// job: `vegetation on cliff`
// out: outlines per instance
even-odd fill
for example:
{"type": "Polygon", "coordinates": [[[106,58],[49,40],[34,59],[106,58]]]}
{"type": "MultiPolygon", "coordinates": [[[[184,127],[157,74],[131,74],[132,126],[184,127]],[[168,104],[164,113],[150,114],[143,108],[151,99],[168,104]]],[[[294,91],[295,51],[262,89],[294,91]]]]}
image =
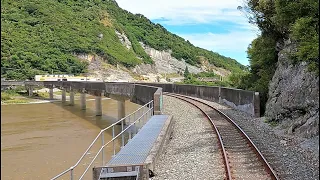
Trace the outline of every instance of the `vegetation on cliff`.
{"type": "Polygon", "coordinates": [[[84,0],[19,0],[15,1],[1,1],[1,75],[9,79],[32,79],[35,74],[53,73],[68,73],[77,74],[86,72],[88,63],[80,60],[73,54],[82,53],[96,54],[102,57],[112,64],[120,63],[128,67],[132,67],[141,63],[153,63],[151,58],[146,53],[139,42],[142,42],[147,45],[158,50],[171,50],[173,56],[179,59],[184,59],[190,64],[196,65],[200,63],[199,59],[205,57],[210,63],[234,72],[241,72],[244,67],[233,59],[222,56],[216,53],[199,48],[194,46],[189,42],[180,37],[169,32],[159,24],[155,24],[142,15],[138,14],[135,15],[127,11],[120,8],[115,1],[92,0],[88,1],[84,0]],[[114,31],[124,32],[132,44],[132,48],[128,49],[122,45],[114,31]]]}
{"type": "Polygon", "coordinates": [[[261,31],[261,35],[254,40],[248,48],[247,52],[250,63],[250,71],[247,73],[232,76],[233,85],[239,88],[260,91],[262,112],[264,111],[265,105],[268,98],[268,85],[272,78],[277,66],[276,65],[278,61],[278,53],[283,49],[284,41],[289,39],[297,45],[297,51],[290,54],[291,58],[291,63],[295,63],[304,61],[309,63],[309,69],[317,73],[319,70],[318,66],[319,62],[319,26],[318,22],[319,18],[318,0],[301,0],[297,1],[287,0],[261,1],[257,0],[246,0],[246,3],[244,7],[238,7],[249,17],[249,22],[257,25],[261,31]]]}

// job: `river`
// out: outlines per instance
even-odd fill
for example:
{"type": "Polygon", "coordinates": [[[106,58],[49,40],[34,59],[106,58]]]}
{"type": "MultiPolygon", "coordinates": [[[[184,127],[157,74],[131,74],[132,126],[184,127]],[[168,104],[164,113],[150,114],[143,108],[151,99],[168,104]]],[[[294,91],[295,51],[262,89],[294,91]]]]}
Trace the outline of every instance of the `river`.
{"type": "MultiPolygon", "coordinates": [[[[95,116],[95,102],[88,100],[93,97],[87,96],[87,111],[80,111],[80,103],[77,99],[74,106],[63,105],[59,102],[38,104],[4,105],[1,106],[1,179],[9,180],[20,179],[49,179],[75,164],[101,129],[106,127],[117,120],[117,101],[110,99],[102,99],[103,116],[99,117],[95,116]]],[[[126,115],[139,108],[139,105],[126,101],[126,115]]],[[[92,154],[87,160],[79,164],[83,170],[95,154],[92,154]]],[[[106,151],[107,156],[106,160],[110,158],[112,149],[106,151]]],[[[110,132],[105,135],[106,141],[111,139],[110,132]]],[[[87,178],[91,179],[92,176],[90,168],[87,178]]],[[[69,174],[62,179],[69,179],[69,174]]],[[[98,146],[93,148],[97,150],[98,146]]],[[[80,171],[75,174],[80,174],[80,171]]]]}

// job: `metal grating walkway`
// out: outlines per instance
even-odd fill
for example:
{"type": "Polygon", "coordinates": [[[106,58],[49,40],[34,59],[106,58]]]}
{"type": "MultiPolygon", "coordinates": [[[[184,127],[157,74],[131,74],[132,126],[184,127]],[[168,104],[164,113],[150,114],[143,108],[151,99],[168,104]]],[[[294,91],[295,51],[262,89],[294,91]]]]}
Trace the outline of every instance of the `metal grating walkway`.
{"type": "Polygon", "coordinates": [[[166,115],[155,115],[150,118],[150,119],[142,128],[114,157],[109,161],[107,165],[116,165],[137,164],[144,163],[150,151],[160,132],[164,124],[168,118],[170,116],[166,115]]]}

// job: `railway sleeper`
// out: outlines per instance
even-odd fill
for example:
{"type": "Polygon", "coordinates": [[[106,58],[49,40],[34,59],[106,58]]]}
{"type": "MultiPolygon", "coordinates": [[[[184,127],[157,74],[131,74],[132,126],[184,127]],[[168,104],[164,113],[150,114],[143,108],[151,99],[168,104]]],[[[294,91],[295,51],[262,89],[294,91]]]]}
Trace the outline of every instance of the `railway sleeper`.
{"type": "Polygon", "coordinates": [[[250,147],[248,145],[247,147],[243,148],[234,147],[228,148],[228,152],[237,153],[242,153],[246,152],[251,151],[250,147]]]}
{"type": "Polygon", "coordinates": [[[242,138],[235,138],[222,136],[222,140],[226,142],[224,143],[230,143],[228,142],[232,143],[236,142],[240,142],[245,144],[247,141],[246,139],[242,138]]]}
{"type": "Polygon", "coordinates": [[[230,158],[237,159],[248,159],[249,157],[249,159],[253,158],[257,158],[256,154],[252,153],[246,154],[236,154],[227,152],[227,153],[230,158]]]}
{"type": "Polygon", "coordinates": [[[247,144],[242,144],[238,145],[225,145],[224,147],[228,149],[237,148],[246,148],[251,147],[247,144]]]}
{"type": "Polygon", "coordinates": [[[232,163],[232,167],[236,167],[237,169],[240,168],[245,168],[243,169],[251,168],[249,169],[254,168],[258,168],[262,167],[262,168],[264,167],[262,163],[258,161],[253,161],[251,162],[240,162],[242,163],[238,162],[234,162],[232,163]]]}
{"type": "Polygon", "coordinates": [[[237,132],[232,134],[233,135],[226,134],[222,131],[219,131],[219,128],[218,130],[220,134],[222,137],[226,137],[232,139],[245,139],[245,137],[241,136],[242,135],[237,132]]]}
{"type": "Polygon", "coordinates": [[[243,168],[245,167],[239,168],[231,166],[232,171],[231,169],[231,171],[236,174],[258,174],[256,173],[263,175],[268,175],[268,173],[266,172],[264,167],[262,166],[253,167],[243,168]]]}
{"type": "Polygon", "coordinates": [[[234,175],[235,179],[244,180],[269,180],[272,178],[267,174],[236,174],[234,175]]]}
{"type": "Polygon", "coordinates": [[[224,136],[237,137],[242,137],[242,138],[244,137],[240,135],[239,132],[222,132],[219,134],[223,134],[224,136]]]}
{"type": "Polygon", "coordinates": [[[230,147],[238,146],[242,145],[246,145],[247,144],[245,140],[234,141],[230,141],[226,142],[225,139],[222,138],[224,145],[230,147]]]}
{"type": "Polygon", "coordinates": [[[255,162],[259,160],[257,158],[245,159],[233,159],[229,158],[229,162],[238,163],[246,163],[255,162]]]}

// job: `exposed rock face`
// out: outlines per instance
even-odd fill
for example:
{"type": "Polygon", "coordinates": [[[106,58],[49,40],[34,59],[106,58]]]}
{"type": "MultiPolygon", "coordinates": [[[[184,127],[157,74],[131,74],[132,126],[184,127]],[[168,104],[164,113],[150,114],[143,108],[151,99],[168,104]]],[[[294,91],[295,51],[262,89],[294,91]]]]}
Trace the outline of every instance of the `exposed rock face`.
{"type": "MultiPolygon", "coordinates": [[[[179,61],[175,58],[171,56],[171,51],[159,51],[144,44],[140,42],[146,53],[151,56],[152,59],[155,63],[151,65],[149,64],[142,64],[138,65],[130,70],[126,68],[116,68],[110,65],[107,65],[108,60],[101,57],[97,55],[87,54],[74,53],[75,56],[82,60],[90,61],[88,69],[89,71],[88,75],[101,78],[106,81],[110,81],[133,82],[141,79],[133,78],[132,73],[143,78],[142,81],[155,82],[167,82],[167,80],[173,82],[178,82],[183,81],[183,74],[187,65],[189,72],[193,73],[197,73],[209,70],[214,71],[217,75],[225,76],[231,73],[230,72],[221,68],[216,67],[204,60],[201,67],[198,67],[187,64],[184,60],[179,61]],[[166,78],[166,75],[171,73],[178,74],[182,75],[180,77],[170,78],[166,78]]],[[[128,49],[133,48],[130,41],[125,34],[115,31],[118,37],[120,42],[128,49]]]]}
{"type": "Polygon", "coordinates": [[[81,53],[73,53],[73,55],[82,60],[85,60],[91,62],[93,59],[94,61],[95,56],[91,54],[81,53]]]}
{"type": "Polygon", "coordinates": [[[266,107],[266,117],[270,120],[276,120],[281,122],[280,127],[290,134],[297,134],[309,138],[319,134],[319,77],[313,72],[308,72],[308,65],[306,62],[302,62],[295,65],[292,64],[288,56],[289,53],[295,51],[293,43],[287,42],[284,46],[283,50],[279,52],[279,56],[277,68],[270,84],[269,85],[269,98],[266,107]]]}
{"type": "MultiPolygon", "coordinates": [[[[157,70],[153,72],[164,73],[177,73],[181,72],[183,73],[187,64],[188,68],[189,72],[194,73],[198,73],[204,71],[204,70],[195,66],[190,65],[186,63],[185,62],[184,60],[180,61],[175,58],[171,56],[171,52],[169,51],[159,51],[144,44],[140,42],[141,45],[144,49],[147,54],[151,56],[152,59],[155,63],[154,70],[157,70]]],[[[146,68],[141,68],[139,69],[143,70],[146,68]]],[[[151,70],[147,68],[147,71],[151,70]]],[[[146,73],[148,73],[147,72],[143,72],[146,73]]]]}
{"type": "Polygon", "coordinates": [[[128,49],[130,49],[132,46],[130,41],[126,36],[125,34],[121,34],[120,32],[116,31],[115,31],[121,43],[128,49]]]}

